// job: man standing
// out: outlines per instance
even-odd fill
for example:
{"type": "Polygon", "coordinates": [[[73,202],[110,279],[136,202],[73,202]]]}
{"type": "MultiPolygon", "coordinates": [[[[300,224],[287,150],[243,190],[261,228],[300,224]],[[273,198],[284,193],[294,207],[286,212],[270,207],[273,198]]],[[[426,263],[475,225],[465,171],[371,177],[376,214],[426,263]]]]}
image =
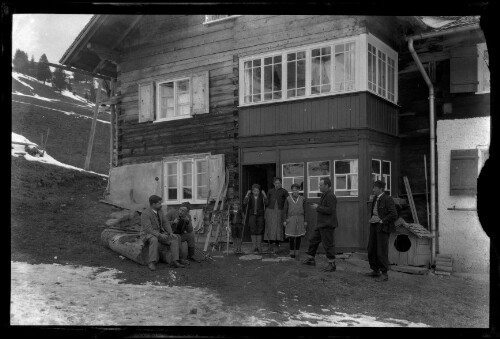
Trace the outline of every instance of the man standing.
{"type": "Polygon", "coordinates": [[[162,198],[153,194],[149,199],[150,207],[142,212],[141,217],[141,227],[140,236],[144,243],[149,243],[149,259],[148,268],[153,271],[156,270],[156,264],[159,260],[159,242],[169,246],[172,254],[172,266],[179,268],[186,267],[179,260],[179,244],[178,237],[173,233],[169,223],[161,212],[162,204],[161,206],[162,198]]]}
{"type": "Polygon", "coordinates": [[[391,232],[394,232],[395,226],[394,222],[397,218],[397,212],[394,201],[390,196],[384,193],[386,184],[382,181],[378,180],[373,183],[373,192],[375,195],[372,202],[370,225],[370,230],[368,248],[368,256],[370,267],[373,271],[367,274],[369,277],[376,277],[376,281],[388,281],[388,272],[389,267],[388,252],[389,236],[391,232]]]}
{"type": "Polygon", "coordinates": [[[167,213],[166,217],[168,222],[172,225],[173,233],[177,235],[179,239],[179,248],[181,245],[185,240],[188,244],[188,255],[187,260],[195,262],[201,262],[194,257],[195,253],[195,241],[194,232],[191,220],[191,216],[189,214],[190,205],[188,201],[181,204],[178,210],[172,210],[167,213]]]}
{"type": "Polygon", "coordinates": [[[321,271],[328,272],[332,272],[336,270],[335,259],[335,244],[334,233],[335,229],[338,225],[336,210],[337,199],[331,189],[331,180],[328,178],[322,178],[319,184],[319,188],[322,193],[319,204],[312,204],[311,207],[315,209],[317,213],[317,222],[315,227],[309,240],[309,248],[307,252],[308,258],[302,264],[315,265],[315,255],[320,242],[322,242],[325,249],[328,261],[328,265],[321,271]]]}

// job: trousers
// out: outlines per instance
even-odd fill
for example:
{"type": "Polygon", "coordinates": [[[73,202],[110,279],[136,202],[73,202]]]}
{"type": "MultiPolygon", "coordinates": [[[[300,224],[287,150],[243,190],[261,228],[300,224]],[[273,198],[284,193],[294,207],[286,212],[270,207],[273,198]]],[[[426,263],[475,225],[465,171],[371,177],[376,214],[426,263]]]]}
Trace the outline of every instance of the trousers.
{"type": "Polygon", "coordinates": [[[154,262],[159,262],[159,255],[160,247],[164,246],[168,246],[172,254],[172,259],[175,261],[179,260],[179,253],[180,243],[176,234],[172,234],[168,241],[162,243],[158,238],[151,234],[146,234],[143,239],[144,243],[149,245],[149,263],[154,262]]]}
{"type": "Polygon", "coordinates": [[[335,260],[335,241],[334,234],[335,228],[329,227],[315,227],[313,230],[309,240],[309,247],[306,253],[311,256],[314,257],[317,251],[319,244],[323,242],[323,247],[325,248],[326,254],[327,259],[331,260],[335,260]]]}
{"type": "Polygon", "coordinates": [[[192,233],[176,234],[179,240],[179,247],[181,243],[186,241],[188,245],[188,248],[195,247],[195,239],[194,232],[190,232],[192,233]]]}
{"type": "Polygon", "coordinates": [[[388,272],[389,267],[388,252],[389,242],[389,238],[390,234],[382,231],[377,231],[377,223],[371,223],[370,228],[369,241],[367,249],[370,268],[375,271],[379,270],[384,273],[388,272]]]}

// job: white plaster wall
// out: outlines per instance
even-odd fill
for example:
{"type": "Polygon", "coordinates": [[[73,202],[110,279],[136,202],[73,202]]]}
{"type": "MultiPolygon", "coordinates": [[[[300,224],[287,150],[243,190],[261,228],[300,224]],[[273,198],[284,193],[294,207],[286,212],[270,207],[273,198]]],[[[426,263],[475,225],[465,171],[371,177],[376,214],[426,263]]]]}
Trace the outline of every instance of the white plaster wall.
{"type": "Polygon", "coordinates": [[[149,206],[149,197],[154,194],[162,197],[162,191],[161,162],[154,162],[152,163],[145,163],[122,166],[113,168],[110,173],[110,194],[107,199],[112,202],[122,205],[128,205],[134,203],[142,204],[146,207],[149,206]],[[133,188],[133,199],[136,201],[131,201],[130,196],[130,192],[133,188]],[[159,179],[157,182],[155,178],[159,179]]]}
{"type": "Polygon", "coordinates": [[[437,175],[438,205],[439,253],[452,255],[454,272],[483,273],[489,273],[489,239],[481,227],[476,211],[453,211],[447,209],[452,207],[461,208],[476,208],[476,196],[450,196],[450,161],[452,149],[473,149],[479,146],[489,145],[490,139],[490,117],[481,117],[479,118],[448,120],[441,120],[437,122],[436,136],[437,140],[437,175]]]}

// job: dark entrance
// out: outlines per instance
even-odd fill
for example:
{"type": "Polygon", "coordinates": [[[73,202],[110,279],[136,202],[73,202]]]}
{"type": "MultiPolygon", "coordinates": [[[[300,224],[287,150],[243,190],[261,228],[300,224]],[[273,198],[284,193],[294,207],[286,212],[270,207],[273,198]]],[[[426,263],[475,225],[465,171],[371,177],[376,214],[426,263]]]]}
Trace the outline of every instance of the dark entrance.
{"type": "MultiPolygon", "coordinates": [[[[248,190],[251,190],[251,186],[256,183],[260,185],[263,190],[267,193],[269,189],[274,187],[272,181],[276,174],[276,166],[275,162],[270,164],[242,165],[242,172],[241,200],[242,202],[248,190]]],[[[251,241],[249,228],[246,222],[245,224],[244,237],[243,241],[247,242],[251,241]]]]}

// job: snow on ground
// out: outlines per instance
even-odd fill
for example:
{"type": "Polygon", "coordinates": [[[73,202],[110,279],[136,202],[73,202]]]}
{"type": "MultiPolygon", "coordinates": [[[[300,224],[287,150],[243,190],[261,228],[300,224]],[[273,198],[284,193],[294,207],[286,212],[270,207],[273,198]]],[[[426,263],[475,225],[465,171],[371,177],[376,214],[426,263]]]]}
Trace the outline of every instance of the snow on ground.
{"type": "Polygon", "coordinates": [[[89,107],[94,106],[94,104],[90,102],[86,99],[81,97],[81,96],[76,95],[71,92],[67,90],[64,90],[60,92],[63,95],[71,98],[75,100],[83,102],[89,107]]]}
{"type": "Polygon", "coordinates": [[[108,175],[101,174],[96,172],[84,170],[84,169],[65,164],[58,161],[45,152],[43,157],[38,157],[32,156],[26,153],[25,149],[25,145],[21,144],[17,144],[13,142],[21,143],[25,143],[38,146],[38,145],[32,142],[23,136],[12,132],[12,144],[11,155],[15,157],[22,156],[29,161],[36,161],[63,167],[84,172],[95,174],[104,177],[108,177],[108,175]]]}
{"type": "Polygon", "coordinates": [[[23,93],[21,93],[17,91],[13,91],[12,94],[15,95],[30,97],[41,100],[52,102],[57,101],[61,101],[57,99],[53,99],[42,97],[36,94],[32,95],[28,95],[23,93]]]}
{"type": "Polygon", "coordinates": [[[431,16],[425,16],[421,18],[424,23],[432,28],[439,28],[456,20],[453,20],[442,18],[431,16]]]}
{"type": "MultiPolygon", "coordinates": [[[[69,112],[52,108],[24,102],[19,101],[15,100],[11,100],[14,102],[20,103],[43,108],[46,109],[64,113],[64,114],[68,115],[72,115],[83,118],[88,119],[93,119],[92,117],[80,114],[73,112],[69,112]]],[[[105,120],[97,119],[97,121],[102,123],[109,124],[110,124],[110,122],[105,120]]]]}
{"type": "Polygon", "coordinates": [[[32,90],[34,90],[34,88],[20,79],[21,78],[31,78],[28,80],[34,79],[30,77],[20,73],[14,72],[12,74],[13,79],[14,78],[23,85],[31,89],[32,90]]]}
{"type": "Polygon", "coordinates": [[[200,326],[204,325],[219,326],[327,326],[396,327],[400,326],[423,327],[428,325],[395,319],[380,319],[362,314],[351,315],[327,309],[323,309],[334,314],[318,314],[307,312],[292,315],[284,313],[289,318],[284,323],[271,319],[271,312],[261,309],[256,312],[252,312],[244,307],[225,306],[219,297],[209,289],[186,286],[162,285],[155,282],[139,285],[128,284],[114,277],[121,271],[107,268],[53,264],[33,265],[21,262],[11,262],[11,302],[10,325],[48,325],[155,326],[200,326]]]}

